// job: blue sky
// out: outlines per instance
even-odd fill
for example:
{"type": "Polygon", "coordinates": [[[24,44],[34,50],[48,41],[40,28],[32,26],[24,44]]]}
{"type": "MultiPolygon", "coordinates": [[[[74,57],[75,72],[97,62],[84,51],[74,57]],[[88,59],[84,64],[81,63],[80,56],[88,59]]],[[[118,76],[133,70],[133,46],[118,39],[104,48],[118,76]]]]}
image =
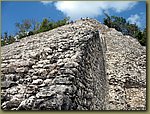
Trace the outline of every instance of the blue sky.
{"type": "Polygon", "coordinates": [[[146,2],[142,1],[142,2],[124,1],[116,2],[110,1],[112,2],[96,1],[88,1],[90,2],[84,1],[68,1],[48,2],[44,2],[46,1],[40,2],[5,2],[3,1],[1,5],[2,5],[2,35],[4,32],[8,32],[8,34],[14,35],[17,31],[15,24],[16,22],[20,22],[25,19],[34,19],[39,22],[41,22],[43,18],[47,18],[51,19],[55,21],[62,19],[67,16],[68,16],[73,20],[79,19],[82,17],[89,17],[94,18],[102,22],[104,17],[103,11],[107,12],[110,15],[120,16],[125,18],[125,19],[131,23],[136,23],[142,30],[146,25],[146,2]]]}

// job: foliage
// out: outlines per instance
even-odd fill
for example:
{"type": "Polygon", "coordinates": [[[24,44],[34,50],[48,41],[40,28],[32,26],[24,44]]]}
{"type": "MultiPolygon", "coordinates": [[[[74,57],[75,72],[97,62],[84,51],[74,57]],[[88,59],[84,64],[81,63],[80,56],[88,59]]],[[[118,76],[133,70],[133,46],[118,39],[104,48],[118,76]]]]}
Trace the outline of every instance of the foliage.
{"type": "Polygon", "coordinates": [[[45,20],[44,18],[40,26],[40,28],[41,32],[45,32],[45,31],[49,30],[49,21],[46,17],[45,20]]]}
{"type": "Polygon", "coordinates": [[[8,38],[7,32],[4,32],[4,40],[7,40],[8,38]]]}
{"type": "Polygon", "coordinates": [[[146,32],[146,27],[142,33],[142,38],[139,39],[139,42],[142,44],[140,45],[146,46],[146,41],[147,37],[146,32]]]}
{"type": "MultiPolygon", "coordinates": [[[[22,23],[16,23],[15,25],[18,30],[18,32],[16,33],[19,37],[18,38],[20,39],[24,37],[32,35],[43,32],[54,29],[55,28],[65,25],[70,18],[68,17],[65,18],[61,20],[55,21],[47,19],[49,18],[44,18],[42,22],[37,22],[36,20],[32,19],[33,20],[27,19],[23,20],[22,23]]],[[[123,33],[125,35],[129,35],[138,39],[138,40],[142,46],[146,46],[146,27],[142,32],[136,24],[131,24],[128,22],[122,17],[113,16],[109,16],[108,14],[104,12],[106,18],[103,19],[103,23],[109,27],[114,28],[119,31],[123,33]]],[[[1,36],[1,46],[2,46],[13,43],[16,39],[11,35],[8,36],[7,31],[6,33],[5,31],[4,36],[5,37],[1,36]]]]}
{"type": "Polygon", "coordinates": [[[6,44],[4,40],[1,40],[1,46],[7,45],[6,44]]]}
{"type": "Polygon", "coordinates": [[[10,44],[14,42],[15,42],[15,38],[14,37],[10,35],[8,39],[7,43],[10,44]]]}
{"type": "Polygon", "coordinates": [[[18,28],[20,33],[25,33],[23,32],[29,31],[29,30],[31,27],[31,21],[28,19],[26,19],[21,22],[23,23],[17,23],[15,24],[17,28],[18,28]]]}
{"type": "Polygon", "coordinates": [[[46,19],[48,18],[44,18],[40,25],[39,29],[33,32],[36,34],[37,33],[43,32],[54,29],[55,28],[65,25],[66,23],[69,19],[70,18],[64,18],[63,20],[59,20],[56,22],[55,22],[51,20],[46,19]]]}
{"type": "Polygon", "coordinates": [[[103,19],[103,23],[109,27],[111,28],[115,28],[116,30],[121,32],[125,35],[129,35],[135,38],[137,38],[141,45],[146,46],[146,27],[144,31],[141,31],[139,27],[135,24],[131,24],[128,22],[127,22],[125,18],[121,17],[114,16],[110,16],[106,13],[104,11],[104,13],[106,17],[106,18],[103,19]]]}
{"type": "Polygon", "coordinates": [[[7,45],[6,44],[3,36],[1,34],[1,46],[7,45]]]}
{"type": "Polygon", "coordinates": [[[5,37],[1,36],[1,46],[2,46],[13,43],[15,40],[13,36],[11,35],[7,36],[7,32],[5,32],[4,36],[5,37]]]}
{"type": "MultiPolygon", "coordinates": [[[[54,29],[55,28],[65,25],[67,22],[68,20],[69,22],[69,17],[67,17],[61,20],[56,21],[58,22],[51,21],[53,20],[50,21],[50,20],[46,18],[45,17],[41,23],[36,21],[37,20],[31,19],[33,20],[27,19],[23,20],[22,23],[15,23],[15,25],[18,30],[19,31],[15,34],[18,36],[18,39],[24,38],[24,37],[32,35],[43,32],[54,29]]],[[[9,38],[6,31],[4,34],[4,37],[2,41],[1,39],[1,46],[15,42],[16,39],[14,38],[15,37],[10,35],[9,38]]],[[[2,35],[1,38],[2,40],[2,35]]]]}

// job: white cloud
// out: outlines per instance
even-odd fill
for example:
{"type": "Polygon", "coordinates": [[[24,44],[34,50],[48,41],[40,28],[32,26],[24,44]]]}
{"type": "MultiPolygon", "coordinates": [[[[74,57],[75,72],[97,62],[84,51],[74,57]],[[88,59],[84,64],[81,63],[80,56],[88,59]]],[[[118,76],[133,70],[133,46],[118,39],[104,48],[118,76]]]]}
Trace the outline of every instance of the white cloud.
{"type": "Polygon", "coordinates": [[[76,20],[74,19],[78,19],[82,17],[90,17],[92,18],[103,14],[103,10],[109,11],[107,10],[112,10],[119,13],[119,12],[123,12],[124,11],[129,10],[137,4],[137,2],[133,1],[113,1],[115,2],[111,1],[112,2],[107,1],[103,2],[105,1],[59,1],[55,3],[55,7],[62,12],[67,16],[71,17],[71,19],[76,20]]]}
{"type": "Polygon", "coordinates": [[[53,2],[54,1],[41,1],[42,4],[47,5],[53,2]]]}
{"type": "Polygon", "coordinates": [[[132,15],[126,20],[130,22],[129,23],[133,24],[137,24],[140,28],[141,26],[141,17],[137,14],[133,15],[132,15]]]}

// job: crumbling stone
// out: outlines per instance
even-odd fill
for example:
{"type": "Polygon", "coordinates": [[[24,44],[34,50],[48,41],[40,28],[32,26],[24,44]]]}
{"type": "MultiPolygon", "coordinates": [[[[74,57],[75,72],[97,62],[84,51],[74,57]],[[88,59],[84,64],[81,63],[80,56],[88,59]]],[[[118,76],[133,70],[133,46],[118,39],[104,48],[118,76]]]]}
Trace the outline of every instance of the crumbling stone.
{"type": "Polygon", "coordinates": [[[1,87],[2,91],[1,92],[1,106],[2,110],[146,110],[146,49],[140,45],[136,39],[129,36],[125,36],[121,33],[112,28],[108,28],[107,26],[101,24],[97,21],[93,19],[85,18],[52,30],[27,37],[20,40],[12,44],[2,47],[2,51],[1,56],[2,60],[1,67],[2,78],[1,87]]]}

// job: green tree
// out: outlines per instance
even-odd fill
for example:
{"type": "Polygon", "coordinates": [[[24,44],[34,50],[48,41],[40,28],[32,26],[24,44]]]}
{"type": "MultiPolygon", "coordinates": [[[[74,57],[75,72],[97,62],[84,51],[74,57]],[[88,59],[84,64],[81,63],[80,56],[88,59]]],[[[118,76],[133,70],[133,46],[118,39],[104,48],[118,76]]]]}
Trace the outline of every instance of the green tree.
{"type": "Polygon", "coordinates": [[[141,34],[139,33],[140,31],[139,27],[135,24],[129,24],[129,22],[127,26],[126,24],[126,28],[128,32],[127,35],[129,35],[133,37],[137,38],[138,34],[141,34]]]}
{"type": "MultiPolygon", "coordinates": [[[[44,32],[55,28],[58,27],[65,25],[70,18],[68,17],[65,18],[61,20],[56,21],[58,22],[54,22],[53,20],[49,21],[47,18],[43,19],[43,21],[41,23],[36,21],[33,19],[29,20],[31,19],[26,19],[21,22],[23,23],[15,23],[15,25],[18,30],[19,31],[15,34],[18,35],[19,35],[19,39],[23,38],[24,37],[28,36],[42,32],[44,32]]],[[[4,45],[9,44],[15,42],[15,38],[11,35],[10,34],[9,38],[6,31],[4,34],[4,40],[1,40],[1,45],[4,45]]]]}
{"type": "Polygon", "coordinates": [[[7,32],[4,32],[4,42],[7,43],[8,37],[8,36],[7,32]]]}
{"type": "Polygon", "coordinates": [[[1,34],[1,46],[4,46],[5,44],[4,38],[1,34]]]}
{"type": "Polygon", "coordinates": [[[111,18],[104,10],[103,12],[106,17],[106,18],[103,19],[105,25],[106,25],[111,28],[112,26],[111,18]]]}
{"type": "Polygon", "coordinates": [[[139,41],[141,45],[146,46],[147,34],[146,28],[145,28],[142,34],[142,37],[139,41]]]}
{"type": "Polygon", "coordinates": [[[34,19],[31,20],[32,30],[34,31],[38,30],[40,26],[40,23],[38,22],[34,19]]]}
{"type": "Polygon", "coordinates": [[[21,33],[25,32],[25,28],[24,28],[23,24],[21,24],[17,22],[18,23],[15,23],[16,28],[20,31],[18,32],[21,33]]]}
{"type": "Polygon", "coordinates": [[[19,22],[15,23],[16,28],[20,31],[17,33],[20,37],[21,38],[27,36],[27,31],[28,33],[31,28],[31,20],[27,19],[26,19],[21,22],[23,23],[17,23],[19,22]]]}
{"type": "Polygon", "coordinates": [[[8,40],[8,42],[6,43],[10,44],[14,42],[15,42],[15,38],[11,35],[9,35],[8,40]]]}
{"type": "Polygon", "coordinates": [[[43,32],[47,31],[49,28],[49,20],[46,18],[44,18],[42,22],[40,27],[40,31],[43,32]]]}
{"type": "Polygon", "coordinates": [[[138,39],[138,40],[141,44],[142,45],[146,45],[146,29],[142,32],[139,27],[135,24],[131,24],[128,22],[127,22],[125,18],[121,17],[114,16],[110,16],[106,13],[104,13],[106,17],[105,19],[104,17],[104,21],[103,19],[105,25],[107,25],[109,27],[114,28],[119,31],[123,33],[125,35],[129,35],[133,37],[138,39]]]}
{"type": "Polygon", "coordinates": [[[31,27],[31,21],[32,20],[27,19],[23,20],[23,26],[26,32],[28,32],[31,27]]]}

